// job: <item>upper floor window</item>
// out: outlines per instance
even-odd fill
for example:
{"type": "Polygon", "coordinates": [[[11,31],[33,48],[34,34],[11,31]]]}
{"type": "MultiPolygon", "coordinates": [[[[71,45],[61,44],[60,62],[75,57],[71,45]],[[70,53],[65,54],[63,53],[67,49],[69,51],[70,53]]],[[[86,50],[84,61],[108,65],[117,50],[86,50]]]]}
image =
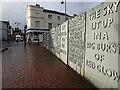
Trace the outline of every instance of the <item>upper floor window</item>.
{"type": "Polygon", "coordinates": [[[40,28],[40,21],[36,21],[36,27],[37,29],[40,28]]]}
{"type": "Polygon", "coordinates": [[[60,20],[60,16],[58,16],[58,20],[60,20]]]}
{"type": "Polygon", "coordinates": [[[67,16],[66,19],[67,20],[68,20],[67,16]]]}
{"type": "Polygon", "coordinates": [[[48,23],[48,29],[52,29],[52,23],[48,23]]]}
{"type": "Polygon", "coordinates": [[[36,12],[37,15],[40,13],[36,12]]]}
{"type": "Polygon", "coordinates": [[[52,15],[49,14],[48,17],[50,19],[52,19],[52,15]]]}
{"type": "Polygon", "coordinates": [[[39,18],[39,13],[38,12],[35,13],[37,18],[38,16],[39,18]]]}

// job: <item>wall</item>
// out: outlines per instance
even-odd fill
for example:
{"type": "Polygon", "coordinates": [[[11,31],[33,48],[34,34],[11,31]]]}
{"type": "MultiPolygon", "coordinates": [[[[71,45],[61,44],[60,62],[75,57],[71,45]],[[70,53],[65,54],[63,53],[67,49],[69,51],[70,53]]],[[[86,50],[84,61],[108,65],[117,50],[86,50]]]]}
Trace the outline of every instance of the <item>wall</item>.
{"type": "Polygon", "coordinates": [[[74,18],[70,20],[65,22],[61,26],[52,29],[51,31],[50,29],[50,40],[51,42],[49,50],[67,65],[68,65],[74,70],[89,81],[95,86],[98,88],[111,88],[111,90],[115,88],[119,90],[120,90],[120,65],[119,67],[120,61],[119,62],[120,54],[120,40],[119,42],[120,36],[120,22],[119,18],[120,12],[120,1],[115,1],[117,2],[105,2],[86,12],[81,14],[74,18]],[[57,35],[58,37],[55,36],[57,35]]]}

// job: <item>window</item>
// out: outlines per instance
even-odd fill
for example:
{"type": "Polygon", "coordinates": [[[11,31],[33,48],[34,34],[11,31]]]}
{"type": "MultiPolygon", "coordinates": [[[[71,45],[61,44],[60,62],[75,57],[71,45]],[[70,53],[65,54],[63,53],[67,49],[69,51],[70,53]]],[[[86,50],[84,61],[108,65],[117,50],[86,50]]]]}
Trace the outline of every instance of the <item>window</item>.
{"type": "Polygon", "coordinates": [[[29,37],[32,37],[32,32],[29,32],[29,37]]]}
{"type": "Polygon", "coordinates": [[[52,29],[52,23],[48,23],[48,29],[52,29]]]}
{"type": "Polygon", "coordinates": [[[58,20],[60,20],[60,16],[58,16],[58,20]]]}
{"type": "Polygon", "coordinates": [[[36,11],[36,15],[39,15],[38,11],[37,13],[36,11]]]}
{"type": "Polygon", "coordinates": [[[37,29],[40,28],[40,21],[36,21],[36,27],[37,29]]]}
{"type": "Polygon", "coordinates": [[[48,15],[48,18],[51,19],[52,19],[52,15],[48,15]]]}
{"type": "Polygon", "coordinates": [[[66,19],[67,20],[68,20],[67,16],[66,19]]]}
{"type": "Polygon", "coordinates": [[[35,13],[37,18],[38,16],[39,18],[39,13],[38,12],[35,13]]]}

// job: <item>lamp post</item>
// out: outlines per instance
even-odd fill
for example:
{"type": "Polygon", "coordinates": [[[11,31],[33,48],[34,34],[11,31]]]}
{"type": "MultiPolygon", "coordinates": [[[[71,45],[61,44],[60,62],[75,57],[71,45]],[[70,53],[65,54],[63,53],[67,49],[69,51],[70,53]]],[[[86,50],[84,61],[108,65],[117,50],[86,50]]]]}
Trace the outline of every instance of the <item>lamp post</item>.
{"type": "Polygon", "coordinates": [[[26,47],[26,33],[27,25],[24,25],[24,34],[23,38],[24,42],[24,46],[26,47]]]}
{"type": "Polygon", "coordinates": [[[22,23],[18,22],[15,22],[15,23],[17,26],[17,28],[19,28],[18,25],[22,23]]]}
{"type": "Polygon", "coordinates": [[[67,20],[66,15],[66,0],[65,1],[61,1],[61,4],[64,4],[65,2],[65,22],[67,20]]]}

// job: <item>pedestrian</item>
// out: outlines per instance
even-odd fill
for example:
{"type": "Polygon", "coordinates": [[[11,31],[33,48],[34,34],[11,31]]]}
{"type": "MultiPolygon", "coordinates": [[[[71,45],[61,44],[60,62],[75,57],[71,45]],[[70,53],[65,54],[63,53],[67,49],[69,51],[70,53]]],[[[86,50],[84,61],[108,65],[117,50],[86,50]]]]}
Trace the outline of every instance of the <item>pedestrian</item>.
{"type": "Polygon", "coordinates": [[[28,42],[30,45],[31,41],[31,37],[28,38],[28,42]]]}
{"type": "Polygon", "coordinates": [[[21,39],[22,45],[24,42],[24,37],[22,35],[21,39]]]}
{"type": "Polygon", "coordinates": [[[38,39],[38,46],[39,44],[39,37],[38,39]]]}
{"type": "Polygon", "coordinates": [[[23,38],[24,44],[25,48],[26,46],[26,38],[25,34],[23,38]]]}
{"type": "Polygon", "coordinates": [[[18,44],[19,40],[17,39],[16,38],[17,45],[18,47],[18,44]]]}

